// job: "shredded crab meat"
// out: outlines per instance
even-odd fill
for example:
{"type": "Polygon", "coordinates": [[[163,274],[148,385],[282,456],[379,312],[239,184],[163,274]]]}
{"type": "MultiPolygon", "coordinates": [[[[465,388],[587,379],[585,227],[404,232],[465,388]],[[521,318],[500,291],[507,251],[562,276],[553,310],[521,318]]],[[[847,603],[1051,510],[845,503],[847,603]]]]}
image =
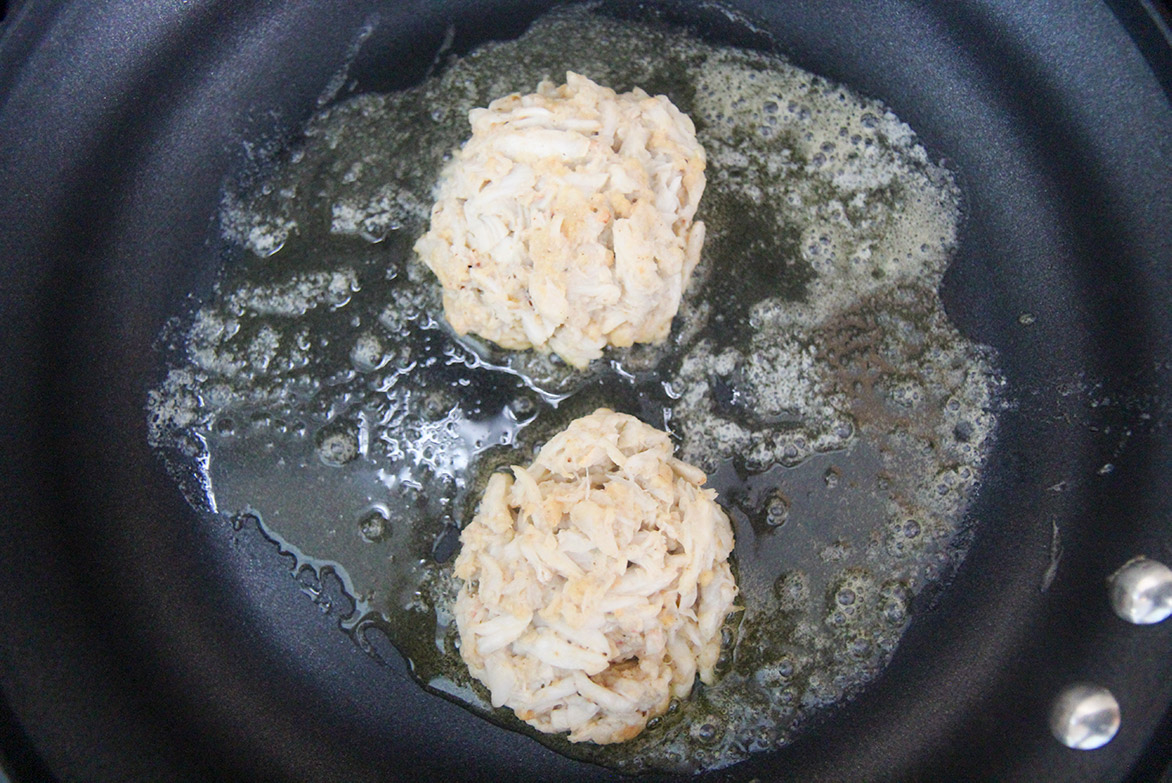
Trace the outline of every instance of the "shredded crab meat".
{"type": "Polygon", "coordinates": [[[728,561],[734,544],[732,528],[713,491],[704,489],[705,473],[673,457],[670,436],[632,417],[603,408],[575,421],[543,446],[532,465],[491,476],[475,517],[463,531],[454,574],[462,581],[455,612],[463,657],[473,675],[488,687],[494,707],[509,706],[523,721],[546,733],[568,732],[571,742],[619,743],[640,734],[649,719],[666,711],[672,698],[687,697],[697,676],[711,684],[721,645],[721,628],[738,592],[728,561]]]}
{"type": "Polygon", "coordinates": [[[607,347],[665,340],[703,246],[704,224],[693,219],[705,185],[705,152],[696,139],[693,122],[664,96],[650,96],[639,88],[621,95],[571,71],[564,86],[543,81],[535,94],[506,96],[468,113],[473,133],[441,175],[429,228],[414,248],[442,284],[445,316],[457,334],[475,333],[505,348],[553,351],[575,367],[584,367],[607,347]]]}

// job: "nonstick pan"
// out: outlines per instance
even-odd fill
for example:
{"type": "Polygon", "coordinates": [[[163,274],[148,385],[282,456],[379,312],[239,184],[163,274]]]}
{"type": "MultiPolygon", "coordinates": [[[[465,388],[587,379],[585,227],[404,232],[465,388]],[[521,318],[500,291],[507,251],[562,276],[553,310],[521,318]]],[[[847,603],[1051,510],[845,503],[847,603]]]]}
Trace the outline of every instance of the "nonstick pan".
{"type": "MultiPolygon", "coordinates": [[[[419,688],[389,648],[376,657],[360,649],[290,576],[289,561],[265,538],[199,518],[148,446],[144,402],[160,368],[154,341],[167,320],[210,291],[216,272],[216,214],[223,184],[247,164],[247,147],[286,141],[329,94],[402,88],[424,77],[451,28],[453,51],[520,34],[547,2],[173,2],[8,3],[0,40],[0,258],[3,264],[2,453],[4,611],[0,613],[0,755],[15,781],[611,779],[614,772],[570,760],[419,688]]],[[[972,514],[975,542],[953,581],[918,612],[886,673],[789,747],[708,776],[719,780],[1166,780],[1172,753],[1172,624],[1133,626],[1112,613],[1106,579],[1136,555],[1172,563],[1172,57],[1167,14],[1151,2],[956,0],[783,2],[614,4],[611,13],[658,17],[715,41],[775,50],[799,65],[886,101],[957,174],[967,202],[959,251],[941,289],[950,316],[967,336],[997,349],[1010,403],[972,514]],[[1122,705],[1121,731],[1099,751],[1073,751],[1051,738],[1047,716],[1059,690],[1077,680],[1106,686],[1122,705]]]]}

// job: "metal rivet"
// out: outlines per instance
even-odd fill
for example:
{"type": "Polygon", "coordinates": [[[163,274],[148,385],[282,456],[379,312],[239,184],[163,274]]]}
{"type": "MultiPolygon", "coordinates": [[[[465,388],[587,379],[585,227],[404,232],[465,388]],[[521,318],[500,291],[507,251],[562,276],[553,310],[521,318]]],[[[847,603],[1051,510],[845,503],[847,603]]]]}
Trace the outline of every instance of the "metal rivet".
{"type": "Polygon", "coordinates": [[[1111,741],[1118,731],[1121,720],[1120,706],[1114,696],[1106,688],[1088,683],[1077,683],[1066,687],[1057,697],[1050,714],[1050,726],[1053,736],[1065,745],[1073,749],[1088,750],[1099,748],[1111,741]]]}
{"type": "Polygon", "coordinates": [[[1172,615],[1172,570],[1160,562],[1141,557],[1129,561],[1109,578],[1111,603],[1116,614],[1126,621],[1137,624],[1152,624],[1161,622],[1172,615]]]}

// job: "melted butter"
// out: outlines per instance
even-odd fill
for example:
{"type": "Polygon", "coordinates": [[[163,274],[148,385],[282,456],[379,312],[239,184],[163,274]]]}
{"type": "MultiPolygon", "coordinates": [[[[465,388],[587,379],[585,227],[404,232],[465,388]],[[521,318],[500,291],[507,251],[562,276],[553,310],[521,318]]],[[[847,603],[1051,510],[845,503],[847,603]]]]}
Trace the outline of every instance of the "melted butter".
{"type": "Polygon", "coordinates": [[[199,508],[256,518],[268,536],[299,561],[294,573],[333,571],[354,603],[341,625],[371,652],[387,638],[408,658],[420,682],[513,729],[535,734],[505,711],[493,711],[460,659],[450,609],[455,589],[449,562],[488,474],[512,463],[526,463],[551,435],[601,404],[629,412],[676,435],[680,456],[705,467],[736,527],[735,564],[745,610],[729,619],[720,682],[696,691],[631,742],[602,748],[537,734],[535,738],[569,755],[625,769],[707,770],[789,743],[815,717],[859,692],[887,663],[925,589],[940,586],[964,555],[966,507],[978,484],[993,432],[997,383],[989,353],[961,336],[945,317],[936,291],[957,239],[958,194],[948,171],[932,163],[909,129],[881,104],[761,53],[713,47],[668,30],[622,23],[575,8],[545,17],[518,41],[487,45],[405,93],[349,97],[311,119],[303,140],[277,160],[264,180],[226,194],[221,226],[240,259],[226,268],[213,298],[178,326],[168,378],[150,394],[150,434],[199,508]],[[614,88],[664,92],[693,118],[709,157],[708,187],[700,209],[710,238],[667,343],[612,352],[583,373],[553,358],[457,339],[443,326],[437,283],[409,252],[431,209],[431,190],[446,155],[467,136],[467,110],[573,69],[614,88]]]}

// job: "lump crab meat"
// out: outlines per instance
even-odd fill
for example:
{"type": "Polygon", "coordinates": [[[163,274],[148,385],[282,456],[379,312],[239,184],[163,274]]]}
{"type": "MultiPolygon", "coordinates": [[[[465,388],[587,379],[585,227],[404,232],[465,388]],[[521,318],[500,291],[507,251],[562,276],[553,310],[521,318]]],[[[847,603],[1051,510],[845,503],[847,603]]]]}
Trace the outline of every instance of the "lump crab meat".
{"type": "Polygon", "coordinates": [[[473,675],[488,687],[493,705],[510,707],[523,721],[546,733],[568,732],[571,742],[619,743],[640,734],[649,719],[666,711],[671,699],[689,695],[696,676],[711,684],[721,645],[721,628],[738,592],[728,561],[734,544],[732,527],[700,470],[673,457],[670,436],[630,416],[603,408],[576,420],[542,447],[533,464],[491,477],[475,517],[463,531],[454,574],[462,581],[455,612],[463,658],[473,675]]]}
{"type": "Polygon", "coordinates": [[[571,71],[561,87],[544,80],[533,95],[509,95],[468,113],[473,133],[441,175],[428,231],[417,242],[414,249],[442,284],[445,317],[458,334],[475,333],[507,349],[553,351],[578,369],[601,356],[604,348],[665,340],[703,246],[704,224],[693,220],[705,185],[705,151],[697,141],[693,122],[664,96],[651,96],[637,88],[621,95],[571,71]]]}

